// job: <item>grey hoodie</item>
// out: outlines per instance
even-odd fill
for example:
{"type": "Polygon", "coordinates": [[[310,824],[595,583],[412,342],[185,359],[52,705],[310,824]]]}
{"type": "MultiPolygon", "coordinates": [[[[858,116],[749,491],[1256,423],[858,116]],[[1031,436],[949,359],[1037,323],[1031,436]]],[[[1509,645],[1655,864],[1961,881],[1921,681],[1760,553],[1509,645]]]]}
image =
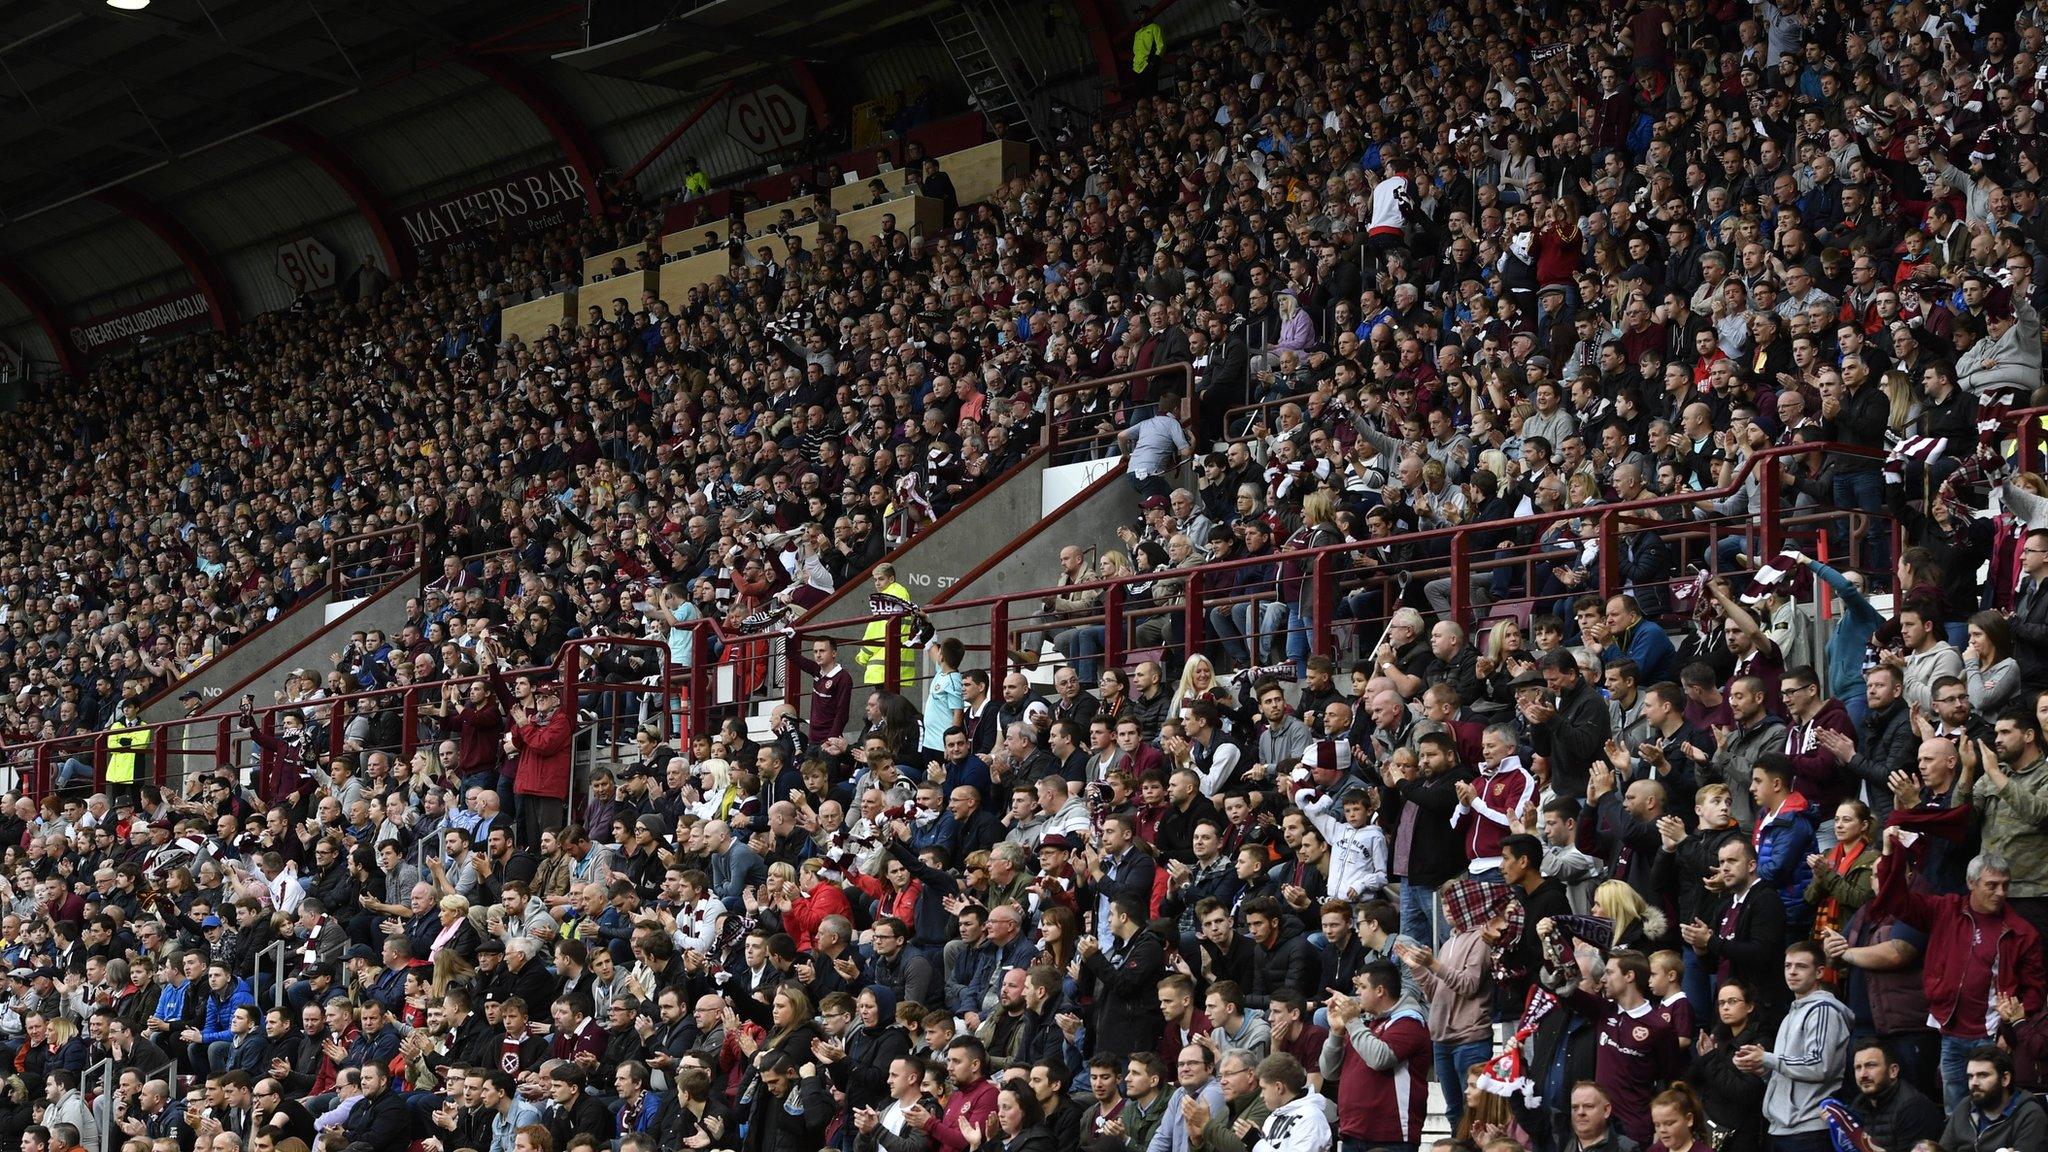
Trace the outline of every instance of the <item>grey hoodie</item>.
{"type": "Polygon", "coordinates": [[[1822,1102],[1841,1088],[1848,1064],[1851,1011],[1828,991],[1818,990],[1794,1000],[1765,1060],[1768,1076],[1763,1103],[1763,1113],[1772,1136],[1828,1130],[1827,1120],[1821,1109],[1822,1102]]]}

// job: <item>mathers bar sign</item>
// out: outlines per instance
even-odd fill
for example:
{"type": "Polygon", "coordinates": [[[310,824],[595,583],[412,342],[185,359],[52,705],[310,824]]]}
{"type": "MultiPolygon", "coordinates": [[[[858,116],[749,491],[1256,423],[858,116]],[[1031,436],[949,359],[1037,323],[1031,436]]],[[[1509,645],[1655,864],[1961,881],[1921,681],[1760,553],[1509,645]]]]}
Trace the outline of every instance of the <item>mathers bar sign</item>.
{"type": "Polygon", "coordinates": [[[154,338],[211,326],[214,317],[204,292],[194,290],[152,300],[123,311],[94,318],[73,327],[70,331],[71,342],[83,353],[94,355],[118,349],[145,338],[154,338]]]}
{"type": "Polygon", "coordinates": [[[408,238],[421,256],[437,255],[470,232],[505,219],[529,230],[544,230],[583,214],[586,191],[574,165],[563,163],[537,167],[459,193],[402,209],[399,215],[408,238]]]}

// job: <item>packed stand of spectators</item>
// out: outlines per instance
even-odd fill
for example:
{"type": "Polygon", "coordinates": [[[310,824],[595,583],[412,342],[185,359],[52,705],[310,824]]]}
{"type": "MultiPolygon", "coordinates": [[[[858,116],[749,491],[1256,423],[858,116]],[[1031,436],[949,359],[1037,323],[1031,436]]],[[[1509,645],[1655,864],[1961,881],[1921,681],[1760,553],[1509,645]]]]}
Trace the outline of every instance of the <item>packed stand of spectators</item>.
{"type": "MultiPolygon", "coordinates": [[[[2032,125],[2039,9],[1892,11],[1639,5],[1542,14],[1481,2],[1462,12],[1350,5],[1232,28],[1172,60],[1166,89],[926,246],[751,272],[673,337],[600,329],[475,362],[418,297],[377,298],[379,341],[423,340],[414,377],[480,385],[407,411],[388,360],[333,379],[313,369],[340,331],[289,316],[268,329],[301,370],[269,378],[220,350],[222,379],[344,432],[290,513],[337,498],[447,526],[500,525],[517,558],[488,596],[454,544],[440,603],[461,599],[461,634],[363,638],[295,691],[345,690],[479,659],[543,658],[604,594],[623,621],[633,583],[659,572],[664,612],[694,598],[639,540],[717,542],[692,556],[772,568],[766,532],[709,457],[781,409],[746,409],[778,323],[817,324],[853,423],[930,452],[941,363],[956,398],[1029,425],[1045,385],[1188,356],[1196,371],[1196,427],[1178,427],[1170,393],[1082,395],[1070,417],[1123,443],[1148,498],[1137,567],[1197,554],[1183,528],[1206,517],[1205,551],[1497,518],[1510,546],[1518,509],[1714,487],[1743,454],[1789,435],[1880,451],[1788,459],[1788,498],[1872,514],[1852,566],[1729,550],[1677,617],[1668,555],[1601,597],[1594,565],[1558,565],[1554,586],[1473,590],[1544,603],[1477,635],[1447,618],[1448,589],[1359,587],[1357,660],[1273,648],[1298,600],[1147,635],[1162,659],[1093,668],[1102,640],[1050,620],[1052,695],[941,640],[923,702],[856,687],[884,653],[819,640],[805,659],[805,708],[777,708],[766,744],[738,726],[673,747],[652,728],[569,804],[571,718],[544,674],[453,693],[416,757],[393,759],[389,715],[354,716],[340,757],[295,713],[264,734],[254,772],[190,774],[174,796],[109,772],[109,792],[10,798],[0,824],[3,1145],[68,1151],[114,1131],[125,1152],[558,1152],[567,1148],[1053,1152],[1417,1148],[1438,1081],[1455,1152],[2048,1148],[2042,930],[2048,927],[2048,549],[2038,477],[2012,477],[1977,418],[2038,384],[2032,125]],[[1256,378],[1284,403],[1244,442],[1220,418],[1256,378]],[[1166,466],[1200,446],[1202,481],[1176,491],[1166,466]],[[1843,604],[1826,622],[1806,611],[1817,581],[1843,604]],[[1909,549],[1889,556],[1880,512],[1905,522],[1909,549]],[[2003,528],[1976,509],[2002,480],[2003,528]],[[111,1057],[113,1085],[79,1078],[111,1057]]],[[[244,470],[307,468],[253,424],[190,478],[195,506],[244,470]]]]}
{"type": "Polygon", "coordinates": [[[1078,191],[1040,167],[991,205],[959,207],[950,180],[914,142],[901,157],[914,187],[950,210],[942,234],[849,239],[820,199],[827,242],[811,250],[772,232],[735,251],[736,273],[671,302],[634,289],[616,299],[586,288],[584,317],[531,343],[497,338],[498,307],[575,287],[584,258],[643,240],[656,261],[667,200],[643,203],[627,184],[608,187],[608,212],[537,235],[487,231],[434,258],[410,281],[392,282],[367,257],[332,299],[254,318],[233,340],[207,336],[145,349],[8,413],[4,433],[13,452],[0,637],[5,742],[80,737],[56,758],[91,766],[94,734],[120,723],[122,701],[151,698],[322,587],[335,571],[360,585],[424,562],[427,584],[403,631],[338,654],[283,700],[554,662],[564,640],[604,632],[668,640],[675,668],[704,657],[690,622],[710,618],[732,633],[757,614],[807,607],[1021,459],[1037,439],[1045,386],[1060,377],[1063,341],[998,339],[988,301],[1065,275],[1078,191]],[[344,547],[339,537],[388,529],[391,535],[344,547]]]}

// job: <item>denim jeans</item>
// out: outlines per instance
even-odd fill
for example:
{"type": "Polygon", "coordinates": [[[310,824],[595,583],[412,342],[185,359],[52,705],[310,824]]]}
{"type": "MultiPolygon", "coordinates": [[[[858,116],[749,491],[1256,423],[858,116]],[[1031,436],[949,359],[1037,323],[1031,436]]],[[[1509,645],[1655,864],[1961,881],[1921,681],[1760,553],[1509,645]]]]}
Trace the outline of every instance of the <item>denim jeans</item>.
{"type": "MultiPolygon", "coordinates": [[[[1310,634],[1314,626],[1305,604],[1288,604],[1286,608],[1286,634],[1285,652],[1287,659],[1294,666],[1296,678],[1305,678],[1307,663],[1311,650],[1310,634]]],[[[1306,587],[1303,591],[1304,600],[1311,594],[1306,587]]]]}
{"type": "Polygon", "coordinates": [[[1452,1129],[1456,1129],[1464,1107],[1464,1096],[1467,1072],[1472,1065],[1486,1061],[1493,1055],[1493,1047],[1490,1041],[1480,1040],[1451,1045],[1439,1044],[1434,1049],[1435,1073],[1444,1096],[1447,1122],[1452,1129]]]}
{"type": "Polygon", "coordinates": [[[1053,645],[1074,667],[1076,674],[1084,684],[1091,683],[1097,678],[1097,658],[1102,653],[1105,636],[1104,628],[1098,624],[1060,630],[1051,637],[1053,645]]]}
{"type": "Polygon", "coordinates": [[[1968,1096],[1966,1068],[1968,1053],[1992,1041],[1982,1038],[1966,1039],[1945,1035],[1941,1036],[1939,1063],[1944,1107],[1951,1112],[1968,1096]]]}
{"type": "Polygon", "coordinates": [[[1404,881],[1399,890],[1400,932],[1414,940],[1427,942],[1435,949],[1450,936],[1448,926],[1442,915],[1436,890],[1427,886],[1404,881]]]}
{"type": "Polygon", "coordinates": [[[1716,970],[1703,964],[1695,951],[1688,946],[1683,949],[1683,962],[1682,987],[1689,1002],[1694,1008],[1696,1020],[1703,1027],[1709,1026],[1708,1022],[1697,1017],[1701,1005],[1715,1005],[1714,977],[1716,970]]]}
{"type": "Polygon", "coordinates": [[[1852,691],[1845,692],[1836,698],[1842,703],[1855,730],[1860,732],[1865,718],[1868,713],[1866,690],[1860,685],[1852,691]]]}
{"type": "MultiPolygon", "coordinates": [[[[1884,483],[1881,471],[1873,469],[1869,471],[1838,473],[1832,479],[1832,500],[1839,510],[1865,512],[1867,521],[1861,540],[1861,552],[1854,559],[1855,566],[1868,571],[1883,573],[1889,570],[1885,555],[1888,532],[1879,514],[1884,510],[1884,483]]],[[[1830,520],[1830,546],[1839,550],[1832,559],[1838,564],[1850,562],[1848,547],[1848,517],[1830,520]]]]}
{"type": "Polygon", "coordinates": [[[91,785],[94,777],[93,765],[76,757],[69,757],[60,765],[55,785],[59,789],[75,786],[91,785]]]}

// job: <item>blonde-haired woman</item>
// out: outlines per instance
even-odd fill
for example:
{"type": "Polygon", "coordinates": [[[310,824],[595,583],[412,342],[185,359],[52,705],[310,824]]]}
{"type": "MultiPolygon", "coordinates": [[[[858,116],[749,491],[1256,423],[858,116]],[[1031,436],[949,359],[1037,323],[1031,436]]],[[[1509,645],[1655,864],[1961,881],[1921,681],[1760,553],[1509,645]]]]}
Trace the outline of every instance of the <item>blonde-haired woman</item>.
{"type": "MultiPolygon", "coordinates": [[[[1310,577],[1316,568],[1313,559],[1303,558],[1283,562],[1280,568],[1279,592],[1286,609],[1284,650],[1287,660],[1293,664],[1297,680],[1305,676],[1311,646],[1310,637],[1319,625],[1312,615],[1317,599],[1315,586],[1310,577]]],[[[1284,551],[1291,554],[1343,544],[1345,536],[1335,519],[1335,499],[1331,492],[1319,487],[1304,497],[1301,506],[1300,526],[1287,540],[1284,551]]],[[[1332,577],[1342,568],[1344,556],[1332,553],[1326,563],[1332,577]]]]}
{"type": "Polygon", "coordinates": [[[1186,703],[1198,699],[1207,700],[1216,705],[1223,718],[1225,730],[1236,730],[1246,719],[1238,702],[1218,678],[1212,663],[1207,657],[1197,654],[1189,657],[1183,668],[1179,682],[1171,697],[1165,719],[1177,719],[1186,703]]]}
{"type": "Polygon", "coordinates": [[[460,894],[451,893],[441,897],[438,903],[440,928],[430,947],[428,958],[433,964],[432,994],[437,997],[444,993],[449,981],[468,978],[475,970],[473,961],[480,943],[479,933],[469,921],[470,901],[460,894]]]}
{"type": "Polygon", "coordinates": [[[713,757],[699,762],[694,768],[698,779],[699,801],[688,810],[703,820],[722,820],[727,818],[737,796],[732,780],[731,765],[725,759],[713,757]]]}
{"type": "Polygon", "coordinates": [[[1509,655],[1526,651],[1526,642],[1519,622],[1511,617],[1495,621],[1487,633],[1474,666],[1480,687],[1479,698],[1471,703],[1474,708],[1489,714],[1505,711],[1514,705],[1514,694],[1511,684],[1514,674],[1510,664],[1509,655]]]}
{"type": "Polygon", "coordinates": [[[1887,429],[1891,432],[1904,436],[1911,436],[1923,410],[1913,383],[1906,372],[1896,370],[1884,373],[1879,385],[1888,402],[1887,429]]]}
{"type": "Polygon", "coordinates": [[[1666,936],[1668,924],[1663,911],[1649,906],[1632,886],[1623,880],[1607,880],[1594,891],[1593,913],[1613,923],[1613,949],[1632,949],[1646,954],[1657,949],[1666,936]]]}

